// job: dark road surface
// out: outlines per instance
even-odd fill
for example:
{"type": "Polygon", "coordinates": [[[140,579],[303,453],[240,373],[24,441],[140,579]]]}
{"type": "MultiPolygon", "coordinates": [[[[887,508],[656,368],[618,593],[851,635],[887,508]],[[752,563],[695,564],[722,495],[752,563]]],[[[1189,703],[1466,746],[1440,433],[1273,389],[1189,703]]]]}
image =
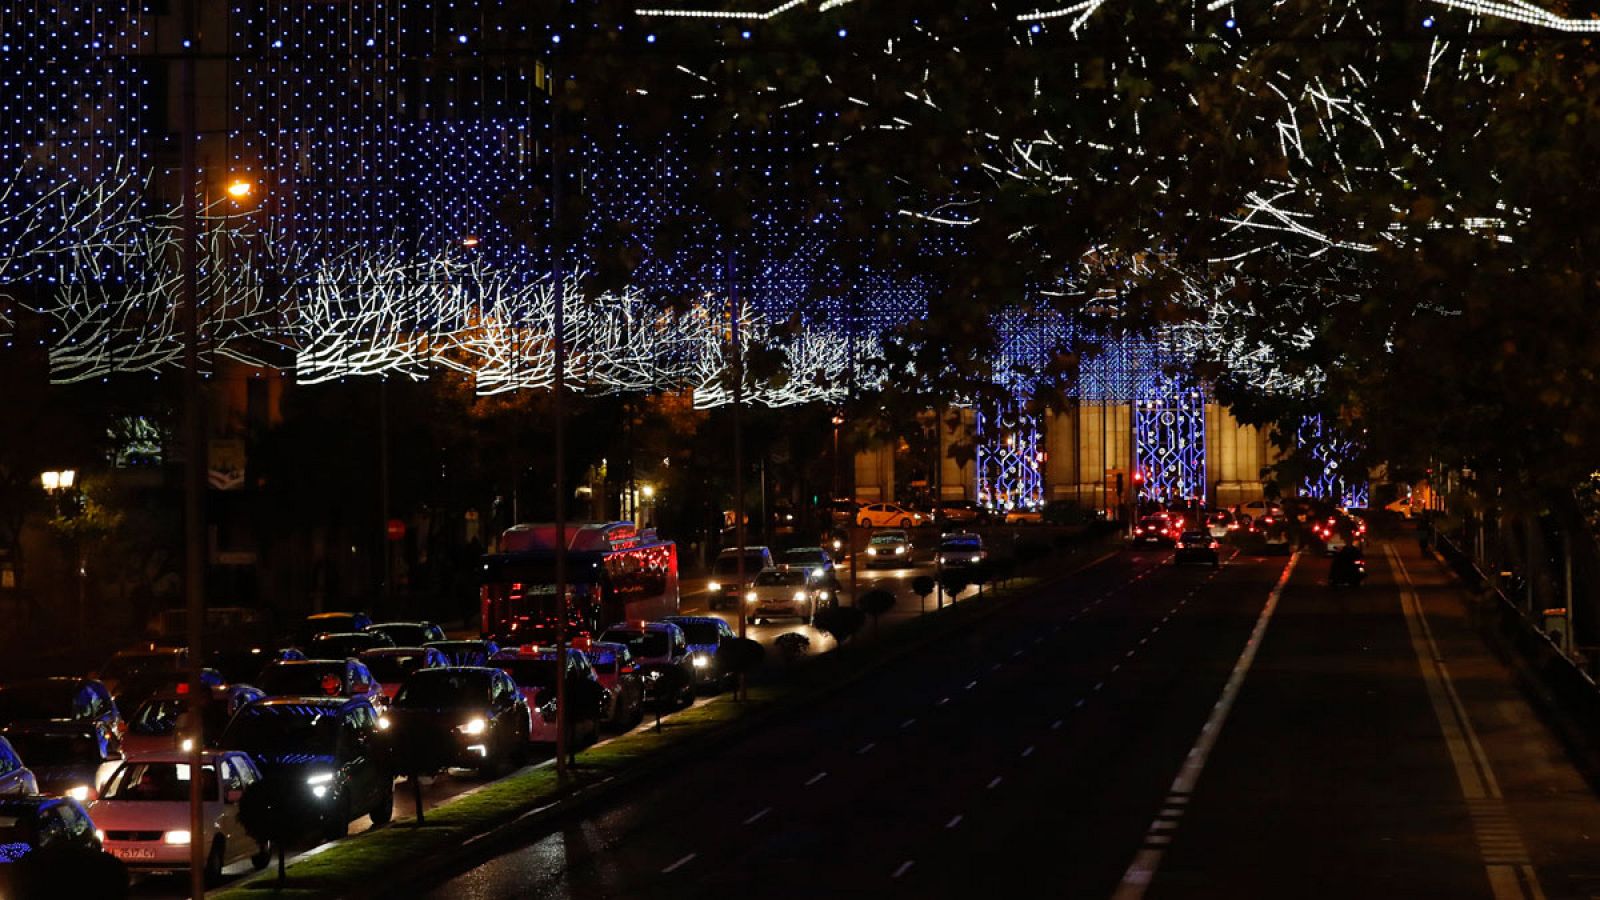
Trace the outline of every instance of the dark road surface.
{"type": "Polygon", "coordinates": [[[1165,553],[1125,553],[1055,584],[989,618],[975,631],[938,642],[824,703],[660,779],[655,786],[435,886],[428,896],[446,898],[993,896],[1012,889],[1049,897],[1590,897],[1600,870],[1600,806],[1464,623],[1442,572],[1410,545],[1394,560],[1376,543],[1369,549],[1370,582],[1357,592],[1326,588],[1326,559],[1231,556],[1220,569],[1172,567],[1165,553]]]}

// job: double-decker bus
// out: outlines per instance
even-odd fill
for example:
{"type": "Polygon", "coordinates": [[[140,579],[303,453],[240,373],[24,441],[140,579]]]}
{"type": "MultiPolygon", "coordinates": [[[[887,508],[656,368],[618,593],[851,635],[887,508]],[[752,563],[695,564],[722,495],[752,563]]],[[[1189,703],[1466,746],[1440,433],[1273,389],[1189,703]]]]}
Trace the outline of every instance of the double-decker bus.
{"type": "MultiPolygon", "coordinates": [[[[566,575],[569,617],[567,635],[596,634],[610,624],[627,619],[655,620],[679,612],[678,568],[675,543],[660,539],[653,529],[640,530],[631,522],[567,525],[566,575]]],[[[508,643],[539,643],[553,640],[559,610],[555,590],[555,526],[551,524],[521,524],[503,532],[499,552],[483,557],[480,594],[482,636],[508,643]]]]}

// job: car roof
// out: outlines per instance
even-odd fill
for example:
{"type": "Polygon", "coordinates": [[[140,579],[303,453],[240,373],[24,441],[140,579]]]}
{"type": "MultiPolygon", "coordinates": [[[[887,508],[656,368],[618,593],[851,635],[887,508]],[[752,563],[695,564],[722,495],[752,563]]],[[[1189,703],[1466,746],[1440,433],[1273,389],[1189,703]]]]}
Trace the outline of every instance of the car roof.
{"type": "Polygon", "coordinates": [[[385,622],[376,622],[368,625],[365,629],[367,631],[390,626],[413,627],[429,628],[433,627],[433,623],[425,621],[387,621],[385,622]]]}
{"type": "Polygon", "coordinates": [[[827,551],[820,547],[813,546],[811,547],[797,547],[784,551],[784,555],[790,555],[803,553],[810,554],[823,554],[827,551]]]}
{"type": "Polygon", "coordinates": [[[25,811],[32,812],[43,806],[59,802],[62,798],[45,795],[33,794],[35,795],[14,795],[0,797],[0,813],[25,811]]]}
{"type": "MultiPolygon", "coordinates": [[[[158,763],[185,764],[189,762],[190,756],[189,752],[173,751],[152,751],[127,755],[123,761],[127,763],[158,763]]],[[[201,751],[202,762],[213,762],[225,756],[246,756],[242,751],[208,748],[201,751]]]]}
{"type": "MultiPolygon", "coordinates": [[[[674,624],[725,624],[723,620],[717,617],[711,616],[702,616],[675,615],[664,617],[662,621],[674,624]]],[[[780,571],[776,569],[768,569],[762,571],[780,571]]]]}
{"type": "Polygon", "coordinates": [[[940,540],[947,542],[977,542],[981,543],[982,539],[979,534],[968,532],[946,533],[940,540]]]}
{"type": "Polygon", "coordinates": [[[317,708],[324,710],[339,710],[354,704],[366,702],[360,698],[343,697],[302,696],[300,697],[275,697],[256,700],[240,711],[243,712],[248,709],[275,709],[293,707],[317,708]]]}
{"type": "Polygon", "coordinates": [[[316,613],[307,616],[305,621],[319,621],[343,618],[352,618],[365,617],[367,614],[360,612],[329,611],[329,612],[316,613]]]}
{"type": "Polygon", "coordinates": [[[897,529],[886,529],[873,534],[870,540],[874,541],[881,540],[903,540],[909,538],[905,531],[897,529]]]}
{"type": "Polygon", "coordinates": [[[379,658],[387,656],[407,656],[426,655],[428,649],[435,649],[437,648],[414,647],[374,647],[361,652],[360,659],[373,658],[379,658]]]}

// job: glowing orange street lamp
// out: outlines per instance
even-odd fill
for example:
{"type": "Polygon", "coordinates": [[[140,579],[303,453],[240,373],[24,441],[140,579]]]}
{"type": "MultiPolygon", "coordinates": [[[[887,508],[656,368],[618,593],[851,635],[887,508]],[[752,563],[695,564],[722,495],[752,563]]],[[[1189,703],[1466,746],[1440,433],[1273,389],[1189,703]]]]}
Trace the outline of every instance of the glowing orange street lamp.
{"type": "Polygon", "coordinates": [[[225,190],[228,196],[238,203],[248,199],[254,194],[255,186],[252,182],[242,179],[234,179],[226,186],[225,190]]]}

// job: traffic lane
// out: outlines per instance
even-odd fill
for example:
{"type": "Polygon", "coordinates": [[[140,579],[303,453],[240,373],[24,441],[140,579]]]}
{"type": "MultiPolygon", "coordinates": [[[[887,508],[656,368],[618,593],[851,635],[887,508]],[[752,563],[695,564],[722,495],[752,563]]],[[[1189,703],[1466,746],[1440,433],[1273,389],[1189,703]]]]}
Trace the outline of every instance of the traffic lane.
{"type": "MultiPolygon", "coordinates": [[[[687,768],[634,800],[497,859],[441,886],[434,896],[513,896],[528,890],[543,896],[583,896],[633,882],[660,895],[660,868],[685,875],[673,884],[744,870],[741,861],[712,858],[752,837],[738,833],[768,820],[792,823],[774,840],[764,840],[758,847],[792,854],[797,866],[814,854],[803,849],[825,841],[822,836],[839,828],[839,796],[855,798],[852,814],[864,811],[861,799],[888,782],[921,795],[950,771],[939,746],[965,747],[942,732],[925,743],[913,738],[921,721],[933,722],[972,702],[952,695],[972,690],[1046,642],[1038,621],[1019,617],[1018,609],[1043,610],[1051,624],[1062,625],[1073,615],[1090,622],[1112,607],[1095,605],[1131,573],[1136,580],[1148,576],[1150,567],[1134,573],[1132,561],[1123,557],[1109,565],[1095,578],[1067,582],[1051,600],[1011,606],[991,620],[1003,634],[957,636],[867,682],[868,690],[742,741],[712,764],[687,768]],[[925,777],[908,783],[895,775],[908,765],[921,765],[925,777]],[[786,807],[799,805],[808,792],[818,806],[798,813],[786,807]],[[728,793],[729,772],[752,790],[728,793]],[[685,835],[692,835],[700,849],[686,847],[685,835]],[[929,763],[917,757],[929,753],[940,758],[929,763]]],[[[1093,638],[1051,648],[1065,659],[1081,658],[1097,650],[1116,653],[1093,638]]],[[[998,706],[1004,719],[1016,718],[1017,710],[998,706]]],[[[1151,584],[1145,590],[1158,594],[1167,589],[1151,584]]],[[[899,802],[867,804],[900,808],[899,802]]],[[[1013,686],[1001,690],[1022,696],[1013,686]]]]}
{"type": "Polygon", "coordinates": [[[1152,898],[1203,895],[1205,885],[1225,883],[1240,897],[1282,892],[1292,885],[1297,896],[1488,897],[1490,888],[1473,837],[1473,824],[1427,691],[1403,614],[1393,572],[1381,553],[1368,553],[1368,583],[1354,590],[1327,587],[1327,559],[1307,559],[1286,591],[1247,680],[1151,887],[1152,898]]]}
{"type": "Polygon", "coordinates": [[[1110,897],[1211,709],[1285,560],[1237,557],[1203,586],[1161,598],[1154,620],[1112,671],[1092,665],[1081,671],[1094,680],[1083,690],[1083,678],[1057,681],[1049,705],[1016,736],[1011,764],[993,773],[1006,781],[992,789],[968,789],[948,815],[963,816],[954,828],[925,816],[916,828],[903,829],[902,845],[887,852],[915,862],[899,879],[884,871],[877,877],[907,894],[1035,889],[1048,884],[1051,896],[1110,897]]]}

